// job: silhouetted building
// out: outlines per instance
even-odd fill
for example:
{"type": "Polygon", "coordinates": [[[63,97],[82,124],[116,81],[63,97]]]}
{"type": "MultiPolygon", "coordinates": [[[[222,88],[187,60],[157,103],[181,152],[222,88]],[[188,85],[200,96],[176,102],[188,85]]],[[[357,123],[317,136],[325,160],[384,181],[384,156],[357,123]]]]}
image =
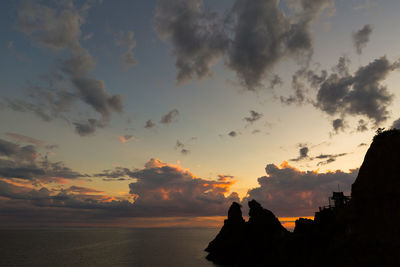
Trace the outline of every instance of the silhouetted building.
{"type": "Polygon", "coordinates": [[[351,197],[349,196],[345,196],[343,192],[333,192],[332,196],[328,198],[329,202],[329,205],[327,206],[319,207],[319,209],[320,211],[326,209],[333,209],[337,207],[343,207],[347,205],[350,201],[351,197]]]}

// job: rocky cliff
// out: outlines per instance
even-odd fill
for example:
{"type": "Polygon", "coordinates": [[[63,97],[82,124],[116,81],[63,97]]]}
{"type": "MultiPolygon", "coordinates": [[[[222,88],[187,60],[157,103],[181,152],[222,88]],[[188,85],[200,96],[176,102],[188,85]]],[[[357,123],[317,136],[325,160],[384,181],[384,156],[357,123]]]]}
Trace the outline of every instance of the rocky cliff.
{"type": "Polygon", "coordinates": [[[352,212],[353,218],[351,224],[351,232],[362,238],[374,239],[380,242],[400,243],[400,227],[397,225],[400,220],[400,130],[390,130],[381,133],[375,136],[373,142],[367,152],[357,178],[352,187],[352,212]]]}
{"type": "Polygon", "coordinates": [[[207,258],[212,261],[233,266],[400,266],[400,228],[398,224],[400,217],[400,130],[391,130],[387,131],[379,131],[375,137],[366,155],[355,182],[352,187],[352,199],[343,205],[316,212],[314,220],[302,219],[297,220],[294,232],[287,232],[272,212],[264,208],[254,200],[248,202],[250,219],[246,223],[242,217],[240,204],[234,202],[228,212],[228,217],[219,233],[206,249],[209,254],[207,258]]]}

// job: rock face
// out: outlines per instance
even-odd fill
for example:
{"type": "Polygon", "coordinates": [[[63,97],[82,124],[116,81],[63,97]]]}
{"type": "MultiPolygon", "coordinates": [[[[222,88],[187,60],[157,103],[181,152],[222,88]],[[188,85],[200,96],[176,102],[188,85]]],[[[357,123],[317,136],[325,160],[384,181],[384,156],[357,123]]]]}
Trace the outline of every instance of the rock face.
{"type": "Polygon", "coordinates": [[[352,205],[353,219],[351,223],[351,231],[361,238],[368,236],[368,239],[374,239],[380,242],[385,243],[400,242],[400,228],[397,223],[400,221],[400,131],[396,130],[389,130],[376,135],[366,155],[356,180],[352,186],[352,205]]]}
{"type": "Polygon", "coordinates": [[[385,132],[380,131],[375,137],[365,157],[357,178],[352,187],[352,199],[340,205],[316,212],[314,220],[298,219],[293,233],[287,231],[271,211],[265,209],[255,200],[249,201],[249,219],[246,223],[242,217],[240,204],[234,202],[228,212],[228,217],[219,233],[206,249],[209,254],[207,258],[212,261],[233,266],[400,266],[400,228],[397,224],[400,220],[400,130],[390,130],[385,132]]]}

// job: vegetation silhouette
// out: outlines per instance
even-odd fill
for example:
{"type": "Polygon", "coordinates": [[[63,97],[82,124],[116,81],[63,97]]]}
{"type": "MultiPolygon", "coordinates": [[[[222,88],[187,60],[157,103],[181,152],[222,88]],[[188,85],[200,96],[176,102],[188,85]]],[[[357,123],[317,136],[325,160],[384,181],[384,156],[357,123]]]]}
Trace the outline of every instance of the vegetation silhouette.
{"type": "Polygon", "coordinates": [[[400,130],[392,129],[386,131],[380,127],[377,132],[360,168],[358,175],[352,186],[351,198],[346,196],[341,192],[334,192],[329,206],[321,207],[315,214],[314,220],[301,218],[296,221],[294,231],[290,232],[283,227],[272,212],[264,208],[254,200],[249,201],[249,219],[246,223],[242,217],[241,204],[234,202],[228,212],[228,217],[219,233],[209,244],[205,250],[209,253],[207,259],[215,263],[234,266],[400,266],[400,229],[399,225],[400,217],[400,130]]]}

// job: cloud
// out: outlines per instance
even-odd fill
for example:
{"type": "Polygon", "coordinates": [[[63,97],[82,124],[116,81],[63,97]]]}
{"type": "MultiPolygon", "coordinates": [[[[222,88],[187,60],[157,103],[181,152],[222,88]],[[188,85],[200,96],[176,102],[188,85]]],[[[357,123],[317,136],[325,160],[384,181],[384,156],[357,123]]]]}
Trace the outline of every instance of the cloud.
{"type": "Polygon", "coordinates": [[[165,124],[169,124],[176,121],[179,114],[180,114],[178,110],[179,109],[174,109],[170,111],[161,118],[160,123],[165,124]]]}
{"type": "Polygon", "coordinates": [[[46,143],[45,142],[35,138],[24,135],[14,133],[10,133],[8,132],[4,134],[6,135],[6,136],[13,139],[18,142],[28,143],[33,144],[37,146],[45,146],[46,143]]]}
{"type": "Polygon", "coordinates": [[[134,33],[133,31],[129,31],[125,32],[122,31],[117,34],[116,39],[116,44],[119,46],[127,46],[128,48],[126,52],[124,52],[123,57],[123,61],[128,67],[133,66],[137,63],[135,58],[133,54],[133,49],[136,45],[136,42],[134,38],[134,33]]]}
{"type": "Polygon", "coordinates": [[[326,165],[335,161],[336,161],[336,158],[348,155],[348,153],[342,153],[338,154],[322,154],[318,156],[317,156],[313,159],[324,159],[326,160],[320,161],[317,165],[317,166],[326,165]]]}
{"type": "Polygon", "coordinates": [[[35,145],[35,146],[51,150],[59,147],[55,144],[48,144],[45,142],[41,140],[28,136],[15,133],[10,133],[8,132],[4,134],[6,135],[6,136],[16,141],[17,142],[23,143],[27,143],[35,145]]]}
{"type": "Polygon", "coordinates": [[[43,107],[32,103],[30,103],[24,100],[13,99],[13,100],[6,98],[4,98],[5,102],[5,105],[12,110],[20,112],[28,112],[33,114],[37,116],[43,120],[43,121],[48,122],[50,121],[54,118],[48,114],[46,108],[43,107]]]}
{"type": "Polygon", "coordinates": [[[15,178],[29,180],[33,182],[46,183],[60,181],[63,179],[74,179],[83,177],[87,177],[87,175],[76,172],[66,166],[61,162],[52,162],[48,160],[47,156],[43,158],[39,158],[39,153],[36,147],[32,145],[23,146],[1,139],[0,140],[0,178],[11,179],[15,178]]]}
{"type": "Polygon", "coordinates": [[[360,67],[353,75],[341,75],[337,73],[332,73],[321,85],[318,90],[315,106],[330,115],[340,114],[343,117],[350,115],[358,115],[363,116],[373,121],[376,126],[387,120],[389,113],[387,109],[392,102],[394,96],[381,83],[387,76],[391,72],[399,67],[398,62],[392,63],[385,57],[381,57],[364,66],[360,67]]]}
{"type": "Polygon", "coordinates": [[[190,80],[195,75],[200,79],[210,75],[212,65],[216,64],[223,54],[228,44],[228,40],[223,31],[222,22],[216,13],[202,10],[202,0],[168,0],[166,1],[158,1],[155,14],[155,25],[157,33],[161,39],[171,42],[173,46],[173,54],[176,58],[175,65],[178,71],[177,78],[178,85],[190,80]]]}
{"type": "Polygon", "coordinates": [[[341,119],[339,118],[334,120],[333,119],[332,124],[333,128],[336,134],[337,133],[340,131],[344,131],[346,127],[346,125],[344,119],[341,119]]]}
{"type": "Polygon", "coordinates": [[[103,127],[105,126],[104,123],[95,119],[88,119],[87,122],[75,122],[73,123],[75,127],[75,132],[79,134],[81,136],[88,136],[94,134],[94,133],[98,127],[103,127]]]}
{"type": "Polygon", "coordinates": [[[348,153],[332,154],[321,154],[317,156],[310,156],[310,151],[309,147],[304,144],[300,144],[299,153],[299,157],[295,158],[289,160],[294,162],[303,161],[308,161],[319,160],[319,161],[316,166],[325,165],[336,161],[336,158],[348,155],[348,153]]]}
{"type": "MultiPolygon", "coordinates": [[[[31,223],[37,220],[53,221],[57,217],[69,213],[75,222],[86,221],[94,221],[133,217],[163,217],[178,216],[182,217],[205,216],[224,216],[232,201],[239,201],[238,195],[234,193],[228,194],[231,185],[235,182],[232,176],[224,175],[219,175],[217,179],[213,180],[197,177],[189,171],[181,167],[165,163],[157,159],[152,159],[146,163],[144,168],[131,170],[119,167],[115,169],[119,174],[114,176],[124,175],[135,181],[129,184],[129,193],[119,196],[110,196],[100,190],[75,185],[67,188],[53,188],[25,186],[9,180],[0,180],[0,215],[7,211],[7,207],[11,206],[17,219],[24,218],[24,222],[31,223]],[[35,210],[35,215],[28,211],[35,210]],[[50,208],[51,212],[46,213],[50,208]]],[[[60,219],[60,223],[67,223],[69,216],[60,219]]],[[[112,172],[103,176],[109,176],[112,172]]]]}
{"type": "Polygon", "coordinates": [[[392,128],[396,129],[400,129],[400,119],[398,119],[394,121],[391,127],[392,128]]]}
{"type": "Polygon", "coordinates": [[[279,1],[245,0],[237,0],[234,5],[231,16],[235,22],[233,32],[234,37],[228,55],[228,66],[236,72],[240,81],[249,90],[253,90],[261,85],[261,81],[270,70],[285,56],[300,56],[304,55],[308,58],[312,53],[312,39],[309,28],[311,24],[325,8],[333,4],[333,1],[302,1],[296,13],[293,17],[287,17],[278,5],[279,1]]]}
{"type": "Polygon", "coordinates": [[[239,134],[235,131],[232,131],[227,134],[231,137],[235,137],[239,134]]]}
{"type": "Polygon", "coordinates": [[[360,54],[362,53],[362,49],[365,48],[370,39],[370,36],[373,30],[371,25],[370,24],[366,24],[363,28],[357,31],[352,34],[354,48],[355,48],[357,53],[360,54]]]}
{"type": "Polygon", "coordinates": [[[275,74],[270,80],[270,88],[273,89],[277,86],[281,86],[283,85],[283,81],[281,77],[280,76],[275,74]]]}
{"type": "Polygon", "coordinates": [[[266,167],[267,176],[263,176],[258,179],[259,186],[248,191],[248,196],[242,201],[245,202],[251,199],[255,199],[266,208],[271,210],[278,216],[312,216],[319,206],[327,205],[329,196],[336,190],[338,185],[344,190],[347,195],[350,191],[351,185],[357,176],[358,170],[352,170],[345,172],[338,170],[334,172],[320,173],[313,171],[299,171],[285,162],[279,167],[273,164],[268,164],[266,167]]]}
{"type": "Polygon", "coordinates": [[[117,112],[122,112],[122,96],[118,95],[114,95],[110,96],[105,90],[104,83],[105,82],[94,79],[86,78],[73,78],[73,83],[80,92],[84,102],[91,106],[105,118],[109,118],[112,111],[117,112]]]}
{"type": "Polygon", "coordinates": [[[72,8],[66,8],[58,12],[54,9],[47,6],[29,1],[24,1],[21,6],[18,12],[18,18],[17,25],[19,30],[24,33],[31,36],[41,44],[54,49],[72,48],[77,49],[80,47],[79,40],[81,32],[80,27],[83,22],[83,18],[79,12],[72,8]]]}
{"type": "Polygon", "coordinates": [[[180,167],[168,164],[156,159],[152,159],[146,164],[144,169],[130,173],[131,177],[137,179],[136,182],[130,184],[130,193],[139,196],[135,201],[135,207],[142,212],[163,215],[184,215],[189,216],[198,215],[207,216],[225,214],[226,212],[225,208],[228,208],[232,201],[239,200],[237,194],[233,193],[227,197],[223,194],[228,193],[230,186],[235,182],[230,178],[216,180],[208,180],[194,176],[191,172],[180,167]]]}
{"type": "Polygon", "coordinates": [[[359,132],[363,132],[368,130],[368,126],[367,122],[362,119],[361,119],[358,121],[358,125],[356,130],[359,132]]]}
{"type": "Polygon", "coordinates": [[[125,135],[123,136],[119,136],[118,138],[122,143],[126,143],[130,141],[134,141],[138,139],[133,135],[125,135]]]}
{"type": "MultiPolygon", "coordinates": [[[[54,72],[45,78],[50,86],[46,87],[42,82],[29,87],[31,100],[7,100],[8,107],[16,111],[33,112],[45,121],[50,121],[54,118],[62,118],[69,122],[71,120],[69,112],[71,107],[77,100],[81,100],[100,114],[101,119],[90,118],[87,123],[82,123],[72,119],[73,123],[76,127],[75,131],[81,135],[87,135],[94,132],[97,127],[105,127],[108,123],[113,112],[122,113],[122,95],[109,95],[105,89],[104,82],[91,77],[90,73],[95,67],[96,63],[90,53],[81,45],[82,33],[81,28],[85,21],[86,14],[91,5],[86,3],[78,7],[72,4],[66,5],[59,4],[51,7],[43,4],[30,1],[24,1],[18,11],[17,28],[31,38],[34,42],[52,50],[66,51],[58,55],[67,55],[63,58],[59,58],[54,72]],[[71,83],[75,92],[70,91],[71,83]]],[[[128,43],[128,47],[132,47],[132,43],[128,43]]]]}
{"type": "Polygon", "coordinates": [[[131,172],[129,168],[119,167],[114,168],[116,169],[110,170],[104,170],[104,171],[100,173],[94,174],[95,177],[104,177],[103,180],[106,181],[117,181],[129,180],[133,179],[129,177],[129,173],[131,172]]]}
{"type": "Polygon", "coordinates": [[[100,191],[92,188],[77,186],[72,186],[66,189],[65,188],[65,192],[71,193],[88,194],[101,194],[105,193],[104,191],[100,191]]]}
{"type": "Polygon", "coordinates": [[[244,119],[246,122],[253,123],[258,120],[262,118],[263,116],[264,115],[253,110],[250,110],[250,117],[245,117],[244,119]]]}
{"type": "Polygon", "coordinates": [[[186,144],[182,143],[181,141],[177,140],[175,145],[174,148],[175,150],[179,150],[182,155],[188,155],[190,152],[191,151],[184,147],[186,147],[186,144]]]}
{"type": "Polygon", "coordinates": [[[147,120],[145,126],[143,126],[147,129],[153,128],[156,124],[151,120],[147,120]]]}
{"type": "Polygon", "coordinates": [[[308,152],[309,154],[309,148],[306,146],[301,146],[299,149],[299,156],[297,158],[291,159],[289,160],[292,161],[296,161],[294,162],[300,161],[304,159],[310,158],[309,157],[308,152]]]}
{"type": "MultiPolygon", "coordinates": [[[[302,77],[306,75],[305,69],[303,68],[298,71],[292,76],[292,81],[291,85],[292,89],[294,92],[294,94],[288,97],[285,97],[281,96],[280,99],[281,103],[288,105],[295,104],[302,104],[306,99],[306,91],[305,84],[300,81],[302,77]]],[[[317,76],[313,76],[312,78],[317,78],[317,76]]]]}
{"type": "MultiPolygon", "coordinates": [[[[246,90],[255,90],[262,86],[262,81],[270,72],[275,65],[284,57],[290,57],[298,59],[303,58],[309,59],[313,52],[310,28],[312,24],[323,10],[333,6],[333,1],[329,0],[310,1],[306,0],[294,8],[293,16],[287,16],[284,11],[280,9],[278,0],[265,1],[261,0],[236,0],[231,9],[225,16],[204,9],[202,0],[178,1],[158,1],[155,17],[156,29],[160,38],[173,44],[173,53],[176,58],[176,66],[178,70],[177,78],[178,84],[191,79],[195,75],[200,78],[210,75],[212,66],[224,57],[226,66],[236,72],[238,79],[246,90]]],[[[275,77],[270,77],[273,81],[275,77]]]]}

